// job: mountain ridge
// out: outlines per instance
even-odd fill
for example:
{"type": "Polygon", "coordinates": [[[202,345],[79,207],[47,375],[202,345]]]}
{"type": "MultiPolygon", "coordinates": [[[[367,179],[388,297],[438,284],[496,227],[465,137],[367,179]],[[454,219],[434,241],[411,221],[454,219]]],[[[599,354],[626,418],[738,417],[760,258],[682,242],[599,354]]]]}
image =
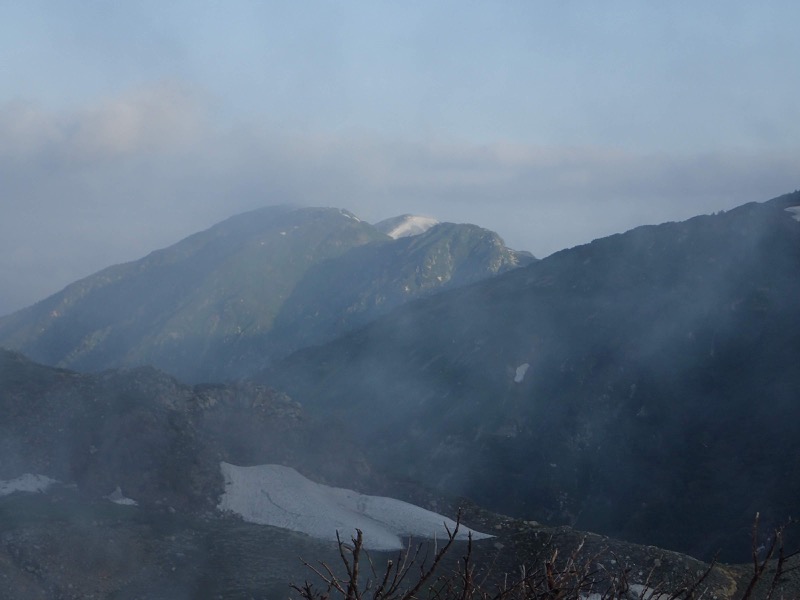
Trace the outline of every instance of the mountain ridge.
{"type": "Polygon", "coordinates": [[[325,346],[300,350],[261,375],[311,408],[349,423],[351,433],[373,447],[376,462],[399,477],[410,477],[448,493],[462,493],[499,512],[549,522],[559,522],[708,557],[719,548],[732,551],[757,509],[776,523],[797,512],[800,478],[790,457],[799,451],[795,400],[800,391],[796,366],[800,361],[800,313],[795,300],[800,294],[800,225],[785,208],[800,204],[800,192],[762,203],[751,203],[721,214],[699,216],[683,222],[642,227],[560,252],[521,269],[409,304],[325,346]]]}
{"type": "MultiPolygon", "coordinates": [[[[269,207],[238,215],[136,261],[106,268],[27,308],[0,319],[0,344],[21,350],[43,363],[94,371],[109,367],[153,364],[189,381],[233,379],[241,376],[274,356],[280,357],[296,347],[292,335],[271,335],[278,318],[282,329],[293,328],[292,318],[302,323],[321,309],[328,315],[326,324],[315,318],[314,327],[331,337],[400,303],[451,285],[458,285],[518,266],[533,258],[507,249],[496,234],[470,225],[441,225],[438,232],[429,230],[412,239],[417,251],[410,250],[409,238],[394,240],[346,210],[330,208],[269,207]],[[388,292],[394,286],[392,271],[420,271],[418,277],[406,280],[404,293],[388,292]],[[331,268],[347,279],[329,282],[330,290],[308,279],[312,274],[323,279],[331,268]],[[335,294],[347,315],[327,309],[324,299],[335,294]],[[436,269],[439,279],[424,276],[422,269],[436,269]]],[[[310,343],[325,341],[306,328],[310,343]]]]}

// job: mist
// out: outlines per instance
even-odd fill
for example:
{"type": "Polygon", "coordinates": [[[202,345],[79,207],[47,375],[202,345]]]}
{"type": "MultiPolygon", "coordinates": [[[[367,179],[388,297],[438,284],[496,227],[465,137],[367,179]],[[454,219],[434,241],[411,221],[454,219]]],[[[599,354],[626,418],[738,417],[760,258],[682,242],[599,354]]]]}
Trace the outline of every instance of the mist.
{"type": "MultiPolygon", "coordinates": [[[[19,596],[286,597],[288,583],[304,576],[297,554],[312,562],[338,560],[336,540],[363,526],[375,551],[410,547],[408,536],[442,538],[438,525],[461,514],[475,533],[475,553],[498,577],[572,553],[582,538],[592,550],[585,572],[617,573],[643,591],[654,573],[668,593],[711,560],[749,561],[799,507],[800,268],[800,79],[799,5],[715,1],[699,5],[476,3],[409,4],[201,2],[65,2],[8,3],[0,11],[0,52],[5,59],[0,96],[0,511],[7,525],[0,548],[0,576],[19,596]],[[430,216],[405,222],[425,226],[400,239],[373,224],[400,215],[430,216]],[[768,531],[751,534],[754,513],[768,531]]],[[[729,599],[749,581],[750,565],[719,568],[699,593],[729,599]]],[[[788,578],[786,597],[800,596],[800,580],[788,578]]]]}
{"type": "Polygon", "coordinates": [[[10,72],[0,88],[0,176],[3,182],[0,241],[0,315],[20,309],[105,266],[138,258],[235,214],[263,206],[288,203],[344,208],[371,222],[410,212],[459,223],[471,222],[498,232],[509,246],[540,256],[634,227],[729,209],[755,198],[766,199],[796,188],[800,153],[796,94],[798,42],[792,27],[798,8],[786,2],[768,12],[741,2],[679,9],[623,3],[611,11],[583,5],[550,9],[514,2],[498,6],[358,7],[352,4],[320,7],[308,13],[298,7],[273,8],[243,3],[229,10],[213,3],[109,5],[98,11],[76,2],[48,8],[38,3],[9,6],[0,37],[10,72]]]}
{"type": "Polygon", "coordinates": [[[401,141],[374,134],[296,135],[247,123],[234,127],[218,127],[201,99],[177,84],[164,83],[108,100],[84,111],[52,112],[30,103],[9,103],[0,109],[0,174],[4,182],[4,217],[0,225],[0,278],[7,282],[0,297],[0,313],[7,314],[55,292],[69,283],[112,264],[133,260],[233,215],[262,206],[288,204],[345,208],[370,223],[408,212],[432,216],[441,221],[478,224],[498,232],[509,246],[540,256],[643,224],[652,224],[730,208],[756,197],[768,197],[793,188],[800,157],[789,154],[714,153],[701,155],[635,154],[611,148],[534,146],[499,141],[482,145],[461,141],[401,141]]]}

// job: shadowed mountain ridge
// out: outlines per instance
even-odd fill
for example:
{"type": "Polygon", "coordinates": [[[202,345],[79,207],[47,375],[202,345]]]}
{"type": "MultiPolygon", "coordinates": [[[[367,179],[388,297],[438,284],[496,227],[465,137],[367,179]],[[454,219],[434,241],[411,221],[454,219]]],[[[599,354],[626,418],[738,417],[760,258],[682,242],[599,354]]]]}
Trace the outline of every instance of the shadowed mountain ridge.
{"type": "Polygon", "coordinates": [[[282,361],[263,376],[311,409],[340,418],[388,472],[436,487],[444,493],[466,495],[492,510],[551,523],[561,522],[643,543],[651,543],[709,558],[718,549],[737,559],[755,511],[777,523],[800,510],[800,406],[800,223],[785,209],[800,205],[800,192],[763,203],[751,203],[725,213],[697,217],[684,222],[642,227],[561,252],[502,276],[410,304],[326,346],[303,350],[282,361]]]}

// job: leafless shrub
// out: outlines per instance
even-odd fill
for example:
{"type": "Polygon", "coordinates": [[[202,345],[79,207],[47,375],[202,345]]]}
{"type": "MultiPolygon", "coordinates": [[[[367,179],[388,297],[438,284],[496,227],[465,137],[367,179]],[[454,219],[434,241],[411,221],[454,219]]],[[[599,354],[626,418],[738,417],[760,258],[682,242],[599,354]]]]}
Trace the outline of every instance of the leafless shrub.
{"type": "Polygon", "coordinates": [[[585,539],[563,560],[557,548],[536,561],[537,567],[530,569],[523,566],[516,577],[500,577],[500,583],[489,584],[489,573],[477,579],[471,535],[467,540],[465,552],[454,569],[443,570],[442,561],[453,548],[462,520],[459,512],[455,527],[447,530],[447,537],[443,544],[423,553],[423,544],[414,546],[410,543],[394,560],[388,560],[382,571],[378,572],[363,544],[363,534],[359,529],[348,545],[337,536],[343,574],[339,575],[335,569],[323,562],[316,565],[303,561],[304,565],[316,576],[318,587],[307,580],[301,585],[290,585],[302,600],[590,600],[638,599],[643,600],[691,600],[712,567],[690,586],[671,594],[663,592],[659,586],[650,587],[651,571],[644,585],[632,588],[628,578],[630,569],[621,568],[613,572],[599,564],[600,556],[609,553],[604,549],[590,555],[585,550],[585,539]]]}
{"type": "Polygon", "coordinates": [[[320,591],[314,589],[313,584],[307,581],[301,587],[292,583],[291,587],[305,600],[328,600],[331,596],[349,600],[409,600],[420,598],[420,591],[433,577],[442,560],[455,542],[460,523],[460,514],[453,531],[446,527],[448,535],[446,543],[440,548],[434,548],[432,558],[429,562],[427,555],[421,556],[422,545],[418,545],[412,552],[411,540],[405,550],[399,553],[397,560],[388,560],[382,575],[378,576],[371,559],[363,547],[363,535],[361,530],[356,529],[356,536],[351,538],[352,546],[346,545],[337,534],[339,553],[346,575],[342,577],[337,576],[332,568],[322,561],[318,567],[303,560],[304,565],[309,569],[323,582],[325,589],[320,591]],[[366,578],[361,579],[361,560],[362,554],[366,556],[370,571],[366,578]],[[408,577],[412,571],[418,571],[415,577],[408,577]]]}
{"type": "Polygon", "coordinates": [[[787,568],[786,561],[799,552],[797,551],[787,554],[784,544],[784,536],[787,526],[793,523],[791,519],[786,523],[779,526],[773,530],[768,540],[763,546],[758,544],[759,534],[760,514],[756,513],[752,529],[751,550],[753,572],[741,600],[750,600],[757,585],[763,578],[768,565],[777,551],[777,558],[775,562],[775,570],[766,593],[765,600],[771,600],[778,588],[783,578],[788,572],[796,569],[797,567],[787,568]]]}

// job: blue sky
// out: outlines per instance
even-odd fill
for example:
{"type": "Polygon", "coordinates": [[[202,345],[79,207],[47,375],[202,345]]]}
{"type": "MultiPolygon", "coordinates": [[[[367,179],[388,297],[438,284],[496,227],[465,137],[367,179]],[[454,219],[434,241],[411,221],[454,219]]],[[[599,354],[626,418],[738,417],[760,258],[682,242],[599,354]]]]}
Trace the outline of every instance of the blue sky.
{"type": "Polygon", "coordinates": [[[111,263],[132,260],[235,213],[266,204],[290,202],[348,208],[369,221],[411,211],[457,222],[473,222],[498,231],[511,246],[543,255],[641,224],[681,219],[771,197],[800,187],[800,37],[796,32],[800,8],[794,2],[471,2],[231,2],[4,1],[0,2],[0,176],[3,182],[0,228],[0,314],[19,308],[111,263]]]}

